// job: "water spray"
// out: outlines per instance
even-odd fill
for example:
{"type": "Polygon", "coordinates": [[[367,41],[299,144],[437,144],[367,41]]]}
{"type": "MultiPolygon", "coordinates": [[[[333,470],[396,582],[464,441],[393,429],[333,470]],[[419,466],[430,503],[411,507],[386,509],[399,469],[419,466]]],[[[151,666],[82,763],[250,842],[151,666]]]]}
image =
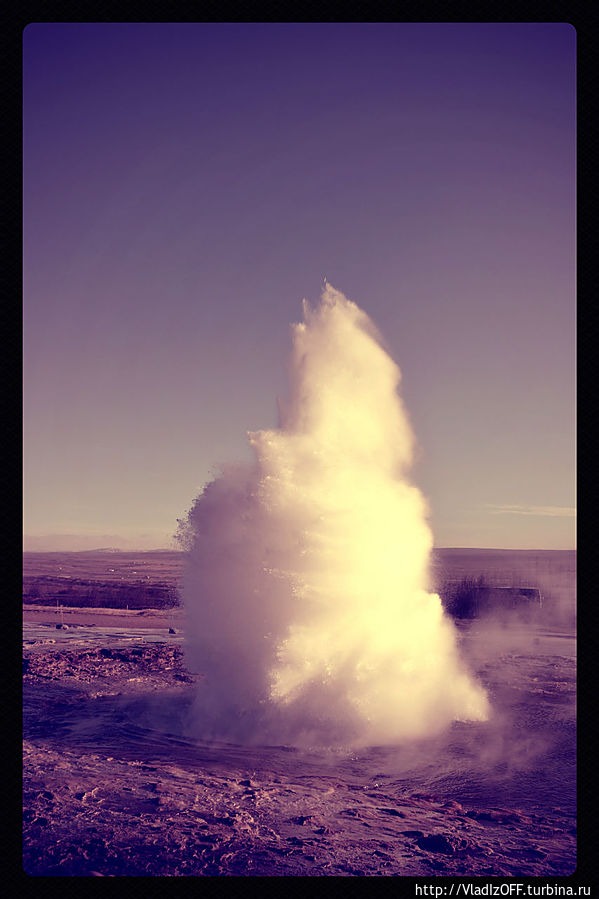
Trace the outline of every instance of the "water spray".
{"type": "Polygon", "coordinates": [[[415,440],[398,391],[401,375],[366,313],[325,281],[320,302],[314,307],[303,301],[304,321],[293,326],[289,397],[279,404],[279,427],[247,434],[256,457],[253,465],[228,466],[196,499],[181,532],[188,551],[183,593],[188,621],[185,650],[191,669],[202,672],[194,709],[194,729],[204,738],[352,747],[387,744],[435,734],[455,720],[485,720],[489,705],[483,688],[467,672],[459,656],[455,629],[430,585],[429,562],[433,542],[423,494],[408,480],[415,440]]]}

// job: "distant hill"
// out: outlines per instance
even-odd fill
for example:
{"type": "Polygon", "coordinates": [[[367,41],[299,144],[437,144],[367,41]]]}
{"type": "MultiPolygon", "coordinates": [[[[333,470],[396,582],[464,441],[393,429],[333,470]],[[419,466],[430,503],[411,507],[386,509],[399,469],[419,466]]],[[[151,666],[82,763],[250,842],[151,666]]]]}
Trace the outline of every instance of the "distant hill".
{"type": "Polygon", "coordinates": [[[23,552],[80,552],[84,551],[103,552],[109,552],[167,550],[176,549],[172,535],[166,534],[151,535],[143,534],[135,538],[127,538],[117,535],[86,535],[59,534],[55,535],[23,535],[23,552]]]}

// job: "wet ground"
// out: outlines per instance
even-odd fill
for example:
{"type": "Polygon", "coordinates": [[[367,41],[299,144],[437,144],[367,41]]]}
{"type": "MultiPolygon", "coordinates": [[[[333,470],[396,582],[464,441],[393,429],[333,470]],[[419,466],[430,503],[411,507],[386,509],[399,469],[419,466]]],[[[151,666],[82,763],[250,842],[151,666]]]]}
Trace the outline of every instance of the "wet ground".
{"type": "Polygon", "coordinates": [[[132,620],[119,627],[100,621],[89,627],[75,615],[68,630],[29,620],[24,629],[24,765],[25,869],[32,874],[77,875],[415,875],[554,876],[571,873],[576,865],[575,742],[575,639],[571,631],[491,625],[478,622],[459,626],[463,653],[488,688],[495,713],[485,724],[456,723],[444,736],[401,747],[377,747],[354,753],[200,742],[190,737],[189,714],[194,691],[201,688],[201,676],[185,669],[180,633],[168,635],[168,621],[145,629],[132,620]]]}

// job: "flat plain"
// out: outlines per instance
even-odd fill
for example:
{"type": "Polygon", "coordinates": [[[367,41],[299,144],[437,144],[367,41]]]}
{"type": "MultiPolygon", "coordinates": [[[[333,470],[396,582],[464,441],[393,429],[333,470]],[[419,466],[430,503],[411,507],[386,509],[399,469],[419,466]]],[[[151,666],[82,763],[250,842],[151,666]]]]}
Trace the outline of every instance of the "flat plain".
{"type": "Polygon", "coordinates": [[[186,669],[184,650],[185,611],[179,600],[184,557],[179,553],[30,553],[24,555],[24,868],[31,875],[312,876],[446,875],[555,876],[571,873],[576,866],[575,593],[576,553],[530,551],[436,550],[432,575],[441,594],[467,577],[498,586],[537,586],[543,593],[542,615],[533,624],[488,618],[456,622],[462,654],[489,692],[494,713],[486,724],[456,723],[446,734],[420,743],[350,752],[199,742],[188,728],[194,691],[201,688],[202,673],[186,669]]]}

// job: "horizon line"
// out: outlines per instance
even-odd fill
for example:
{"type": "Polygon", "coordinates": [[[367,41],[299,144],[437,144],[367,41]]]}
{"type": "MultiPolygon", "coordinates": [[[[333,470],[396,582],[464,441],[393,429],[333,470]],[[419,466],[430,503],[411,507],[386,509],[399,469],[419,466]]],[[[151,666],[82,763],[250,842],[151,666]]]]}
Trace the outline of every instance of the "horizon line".
{"type": "MultiPolygon", "coordinates": [[[[140,553],[153,552],[170,552],[185,553],[185,550],[167,546],[158,546],[149,548],[127,547],[98,546],[87,549],[57,549],[53,550],[33,549],[27,549],[23,548],[22,552],[45,553],[74,553],[107,552],[140,553]]],[[[457,545],[433,545],[433,550],[443,550],[447,549],[458,550],[475,550],[521,552],[576,552],[578,547],[541,547],[537,546],[521,547],[489,546],[457,545]]]]}

